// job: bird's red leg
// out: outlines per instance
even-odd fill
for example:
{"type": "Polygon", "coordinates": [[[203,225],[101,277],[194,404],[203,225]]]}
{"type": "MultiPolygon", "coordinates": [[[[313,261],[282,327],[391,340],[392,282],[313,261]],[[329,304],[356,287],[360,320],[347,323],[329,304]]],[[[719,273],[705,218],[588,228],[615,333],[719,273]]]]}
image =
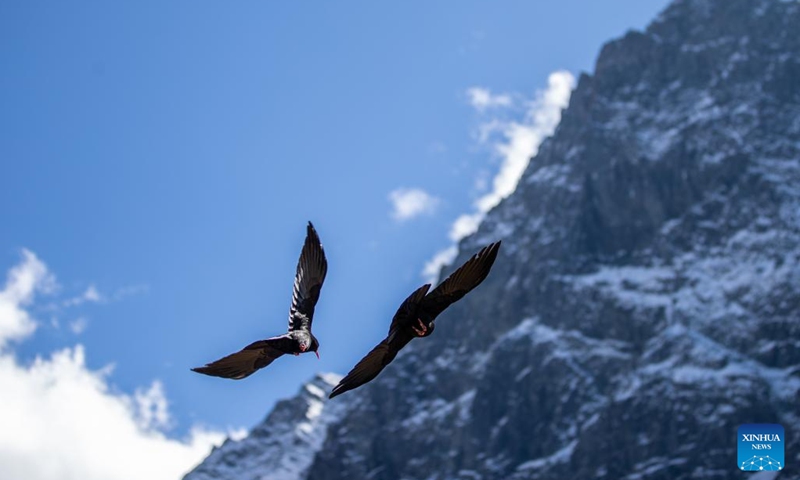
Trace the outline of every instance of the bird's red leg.
{"type": "Polygon", "coordinates": [[[418,323],[420,327],[419,329],[412,325],[412,328],[419,337],[424,337],[427,332],[427,328],[421,320],[422,319],[418,319],[418,323]]]}

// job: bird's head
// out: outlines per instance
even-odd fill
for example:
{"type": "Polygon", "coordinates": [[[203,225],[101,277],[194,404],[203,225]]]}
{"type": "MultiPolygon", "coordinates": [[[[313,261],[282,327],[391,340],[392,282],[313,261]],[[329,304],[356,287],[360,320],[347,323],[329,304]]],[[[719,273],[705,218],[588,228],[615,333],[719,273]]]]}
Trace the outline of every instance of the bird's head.
{"type": "Polygon", "coordinates": [[[308,351],[313,351],[319,360],[318,347],[319,349],[319,343],[317,339],[312,336],[310,341],[306,340],[301,340],[299,343],[299,347],[300,351],[304,353],[308,351]]]}

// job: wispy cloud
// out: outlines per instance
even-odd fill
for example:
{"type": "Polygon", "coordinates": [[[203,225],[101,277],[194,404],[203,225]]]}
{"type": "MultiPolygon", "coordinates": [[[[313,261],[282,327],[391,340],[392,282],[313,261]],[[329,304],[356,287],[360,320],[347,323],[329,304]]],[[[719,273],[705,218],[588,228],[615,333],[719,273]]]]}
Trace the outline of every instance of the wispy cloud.
{"type": "MultiPolygon", "coordinates": [[[[499,170],[492,180],[490,191],[476,200],[472,212],[463,214],[457,218],[451,227],[449,234],[450,240],[456,243],[476,231],[487,212],[493,208],[514,191],[531,158],[535,156],[542,141],[553,133],[560,120],[562,111],[567,105],[575,80],[572,74],[566,71],[557,71],[549,75],[547,88],[537,92],[532,100],[522,102],[524,113],[520,120],[486,119],[478,129],[478,142],[489,145],[493,154],[502,159],[499,170]]],[[[467,92],[471,103],[480,113],[492,106],[511,106],[511,95],[493,95],[486,89],[471,88],[467,92]]],[[[435,280],[442,267],[451,262],[455,255],[451,246],[435,255],[433,259],[427,263],[423,271],[423,276],[429,280],[435,280]]]]}
{"type": "MultiPolygon", "coordinates": [[[[77,345],[52,353],[48,358],[38,358],[29,365],[21,364],[12,352],[0,349],[0,383],[3,387],[0,403],[0,459],[4,477],[31,480],[54,480],[60,478],[78,478],[86,480],[174,480],[197,464],[209,451],[212,445],[218,445],[225,438],[225,433],[194,427],[185,439],[171,439],[163,432],[172,422],[163,385],[157,381],[131,395],[120,393],[109,382],[110,368],[93,371],[86,366],[84,346],[77,345]]],[[[22,341],[34,331],[36,323],[28,311],[32,306],[35,292],[46,292],[56,283],[46,266],[33,253],[25,250],[20,264],[10,270],[6,284],[0,294],[0,348],[12,340],[22,341]]]]}
{"type": "Polygon", "coordinates": [[[94,285],[90,285],[83,293],[77,296],[64,300],[63,305],[66,307],[78,306],[87,302],[96,303],[100,302],[103,298],[97,289],[94,285]]]}
{"type": "Polygon", "coordinates": [[[136,284],[122,287],[115,290],[113,292],[109,297],[110,301],[119,301],[123,299],[131,296],[147,294],[150,289],[149,285],[145,284],[136,284]]]}
{"type": "Polygon", "coordinates": [[[76,335],[78,335],[84,332],[88,325],[88,320],[84,317],[79,317],[69,323],[69,327],[72,332],[76,335]]]}
{"type": "Polygon", "coordinates": [[[480,87],[471,87],[466,92],[470,104],[479,111],[483,111],[487,109],[501,107],[508,107],[512,105],[512,97],[507,94],[501,94],[495,95],[488,89],[480,87]]]}
{"type": "Polygon", "coordinates": [[[391,215],[396,221],[403,222],[414,218],[424,214],[431,214],[435,211],[439,204],[439,199],[421,189],[415,188],[399,188],[389,193],[388,198],[392,205],[393,209],[391,215]]]}
{"type": "Polygon", "coordinates": [[[93,283],[85,291],[78,295],[67,299],[62,302],[62,307],[74,307],[82,305],[86,303],[109,303],[119,301],[127,297],[147,293],[149,290],[149,286],[144,284],[139,284],[120,287],[108,294],[101,293],[93,283]]]}

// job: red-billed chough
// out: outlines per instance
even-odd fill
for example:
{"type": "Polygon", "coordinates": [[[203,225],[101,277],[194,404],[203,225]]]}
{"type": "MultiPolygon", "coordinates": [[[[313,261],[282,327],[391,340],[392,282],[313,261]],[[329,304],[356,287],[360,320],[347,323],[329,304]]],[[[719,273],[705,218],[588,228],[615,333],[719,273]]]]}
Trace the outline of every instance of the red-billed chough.
{"type": "Polygon", "coordinates": [[[311,332],[311,328],[314,312],[327,271],[327,259],[314,226],[309,221],[305,242],[297,266],[289,317],[289,326],[286,334],[255,342],[247,346],[240,351],[217,360],[202,367],[192,368],[193,371],[212,376],[235,379],[242,379],[265,367],[284,354],[298,355],[310,351],[318,355],[319,342],[311,332]]]}
{"type": "Polygon", "coordinates": [[[501,241],[486,246],[428,294],[430,284],[424,285],[411,294],[401,305],[391,322],[388,336],[362,359],[334,388],[329,396],[331,398],[358,387],[374,379],[395,357],[399,351],[415,337],[425,337],[431,335],[435,327],[434,319],[449,306],[466,295],[486,278],[496,258],[501,241]]]}

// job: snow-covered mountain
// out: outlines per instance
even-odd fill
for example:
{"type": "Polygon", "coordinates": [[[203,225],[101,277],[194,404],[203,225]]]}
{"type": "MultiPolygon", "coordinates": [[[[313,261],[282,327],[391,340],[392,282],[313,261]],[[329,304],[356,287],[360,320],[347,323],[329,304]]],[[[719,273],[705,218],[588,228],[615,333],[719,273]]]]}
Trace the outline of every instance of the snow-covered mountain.
{"type": "Polygon", "coordinates": [[[330,424],[338,420],[347,409],[347,404],[334,402],[327,404],[327,395],[342,377],[334,374],[320,374],[303,386],[295,397],[278,402],[264,421],[240,440],[229,439],[218,448],[214,449],[204,462],[183,478],[187,480],[218,480],[225,479],[248,480],[298,480],[304,477],[315,455],[325,442],[330,424]]]}
{"type": "MultiPolygon", "coordinates": [[[[488,214],[477,233],[461,242],[458,265],[485,243],[503,238],[504,244],[492,273],[481,288],[445,312],[431,338],[411,344],[375,382],[330,402],[308,393],[282,403],[247,439],[218,448],[187,480],[212,479],[431,479],[722,479],[746,477],[736,469],[736,428],[743,423],[780,423],[786,428],[786,466],[778,478],[800,478],[800,154],[800,2],[767,0],[677,0],[643,32],[631,32],[603,47],[593,75],[582,75],[556,133],[542,145],[513,194],[488,214]]],[[[328,390],[318,379],[310,385],[328,390]]]]}

